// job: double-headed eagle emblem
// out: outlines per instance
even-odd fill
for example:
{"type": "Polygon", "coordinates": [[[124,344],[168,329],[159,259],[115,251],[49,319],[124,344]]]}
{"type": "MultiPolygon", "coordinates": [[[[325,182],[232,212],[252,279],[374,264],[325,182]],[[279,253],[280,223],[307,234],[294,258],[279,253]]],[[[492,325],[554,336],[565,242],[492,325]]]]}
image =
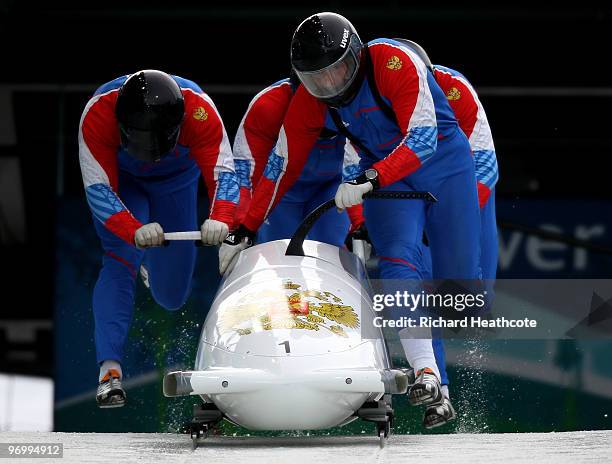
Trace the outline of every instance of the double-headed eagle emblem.
{"type": "Polygon", "coordinates": [[[357,329],[359,325],[359,319],[353,307],[343,304],[342,300],[331,292],[315,290],[302,290],[301,285],[290,281],[284,281],[281,289],[268,288],[253,294],[246,295],[233,304],[221,310],[219,316],[219,326],[223,333],[234,331],[241,335],[247,335],[261,330],[284,329],[311,330],[327,330],[339,336],[348,337],[344,328],[357,329]]]}

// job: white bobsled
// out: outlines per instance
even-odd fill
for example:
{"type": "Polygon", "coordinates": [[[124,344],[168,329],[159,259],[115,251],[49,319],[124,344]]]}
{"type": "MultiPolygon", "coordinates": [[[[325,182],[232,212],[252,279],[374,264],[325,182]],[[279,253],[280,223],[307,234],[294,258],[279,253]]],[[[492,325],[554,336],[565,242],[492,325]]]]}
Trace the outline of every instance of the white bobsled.
{"type": "MultiPolygon", "coordinates": [[[[382,333],[370,322],[375,315],[368,290],[367,276],[362,261],[354,254],[334,246],[294,236],[293,241],[281,240],[257,245],[243,251],[230,275],[223,279],[205,321],[200,339],[194,370],[167,373],[164,378],[163,389],[166,396],[200,395],[204,404],[195,408],[191,432],[195,443],[208,427],[222,418],[252,430],[301,430],[331,428],[359,418],[375,422],[382,444],[389,432],[393,414],[389,394],[406,393],[413,372],[392,368],[382,333]]],[[[301,235],[306,236],[308,224],[301,235]]]]}

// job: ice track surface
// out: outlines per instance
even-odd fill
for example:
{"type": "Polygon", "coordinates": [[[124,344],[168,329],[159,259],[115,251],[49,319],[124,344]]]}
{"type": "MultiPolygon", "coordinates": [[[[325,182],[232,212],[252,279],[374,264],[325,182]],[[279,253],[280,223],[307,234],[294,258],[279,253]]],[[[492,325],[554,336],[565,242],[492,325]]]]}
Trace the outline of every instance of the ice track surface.
{"type": "Polygon", "coordinates": [[[7,459],[6,462],[41,464],[47,462],[58,464],[77,463],[204,463],[208,464],[225,463],[287,463],[291,464],[324,462],[339,464],[434,462],[471,464],[501,462],[524,463],[612,463],[612,431],[582,431],[559,433],[492,434],[414,435],[392,435],[384,449],[379,448],[378,440],[375,436],[325,437],[212,437],[204,439],[194,452],[191,448],[191,441],[187,435],[163,434],[32,433],[16,432],[0,432],[0,443],[64,443],[64,459],[7,459]]]}

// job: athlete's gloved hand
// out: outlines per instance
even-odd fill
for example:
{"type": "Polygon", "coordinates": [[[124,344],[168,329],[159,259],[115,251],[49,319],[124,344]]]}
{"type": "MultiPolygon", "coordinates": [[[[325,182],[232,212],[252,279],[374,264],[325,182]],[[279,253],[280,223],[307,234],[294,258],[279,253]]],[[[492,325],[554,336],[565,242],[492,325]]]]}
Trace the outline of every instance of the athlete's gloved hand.
{"type": "Polygon", "coordinates": [[[368,168],[360,175],[352,181],[343,183],[339,187],[335,196],[335,203],[339,212],[345,209],[353,206],[360,205],[363,201],[363,196],[371,191],[379,188],[380,186],[379,176],[377,170],[373,168],[368,168]]]}
{"type": "Polygon", "coordinates": [[[339,186],[335,196],[335,203],[338,210],[343,210],[349,207],[363,203],[363,195],[373,190],[374,186],[369,181],[362,184],[348,183],[343,183],[339,186]]]}
{"type": "Polygon", "coordinates": [[[201,227],[201,240],[204,245],[217,245],[222,243],[225,239],[229,233],[229,229],[228,225],[223,222],[212,219],[208,219],[204,221],[201,227]]]}
{"type": "Polygon", "coordinates": [[[239,256],[240,252],[252,245],[255,233],[251,231],[241,224],[236,231],[230,233],[222,244],[219,251],[219,270],[222,275],[229,274],[233,269],[239,256]]]}
{"type": "Polygon", "coordinates": [[[164,243],[164,233],[162,227],[157,223],[150,223],[142,226],[136,231],[134,241],[137,248],[146,248],[158,246],[162,246],[164,243]]]}

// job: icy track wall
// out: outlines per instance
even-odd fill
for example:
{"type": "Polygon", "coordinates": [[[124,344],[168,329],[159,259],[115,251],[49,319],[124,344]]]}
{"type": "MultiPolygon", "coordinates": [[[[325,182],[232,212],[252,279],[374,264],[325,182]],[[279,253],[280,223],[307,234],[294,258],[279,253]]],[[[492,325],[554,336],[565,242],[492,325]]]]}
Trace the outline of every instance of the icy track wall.
{"type": "MultiPolygon", "coordinates": [[[[56,258],[55,344],[56,364],[55,395],[55,430],[70,432],[177,432],[191,417],[191,408],[197,398],[163,398],[161,391],[161,378],[169,369],[191,369],[202,322],[218,285],[216,252],[213,248],[200,247],[192,296],[181,311],[168,312],[159,307],[138,278],[134,322],[127,345],[124,368],[128,402],[126,408],[98,411],[94,397],[98,371],[95,360],[91,296],[102,259],[101,252],[84,198],[63,197],[58,204],[56,258]]],[[[394,402],[396,413],[395,433],[504,432],[537,432],[606,429],[612,428],[612,362],[609,357],[612,342],[606,341],[542,340],[480,341],[455,340],[446,342],[452,395],[459,417],[454,423],[431,432],[423,432],[420,423],[422,410],[409,407],[403,399],[394,402]]],[[[610,266],[610,258],[583,255],[570,247],[543,245],[517,232],[501,232],[499,277],[602,277],[610,266]]],[[[522,201],[520,217],[535,217],[556,229],[572,233],[576,227],[603,229],[602,239],[612,231],[612,220],[600,217],[595,225],[591,219],[601,205],[585,203],[571,210],[581,214],[569,220],[562,213],[568,202],[533,202],[527,205],[522,201]]],[[[368,424],[355,422],[341,429],[311,432],[310,435],[373,433],[368,424]]],[[[498,216],[512,220],[514,209],[512,201],[498,201],[498,216]]],[[[224,422],[222,429],[224,434],[254,434],[224,422]]],[[[391,345],[396,365],[404,363],[397,346],[391,345]]],[[[204,217],[206,209],[203,204],[199,216],[204,217]]],[[[297,434],[289,431],[275,435],[297,434]]]]}

